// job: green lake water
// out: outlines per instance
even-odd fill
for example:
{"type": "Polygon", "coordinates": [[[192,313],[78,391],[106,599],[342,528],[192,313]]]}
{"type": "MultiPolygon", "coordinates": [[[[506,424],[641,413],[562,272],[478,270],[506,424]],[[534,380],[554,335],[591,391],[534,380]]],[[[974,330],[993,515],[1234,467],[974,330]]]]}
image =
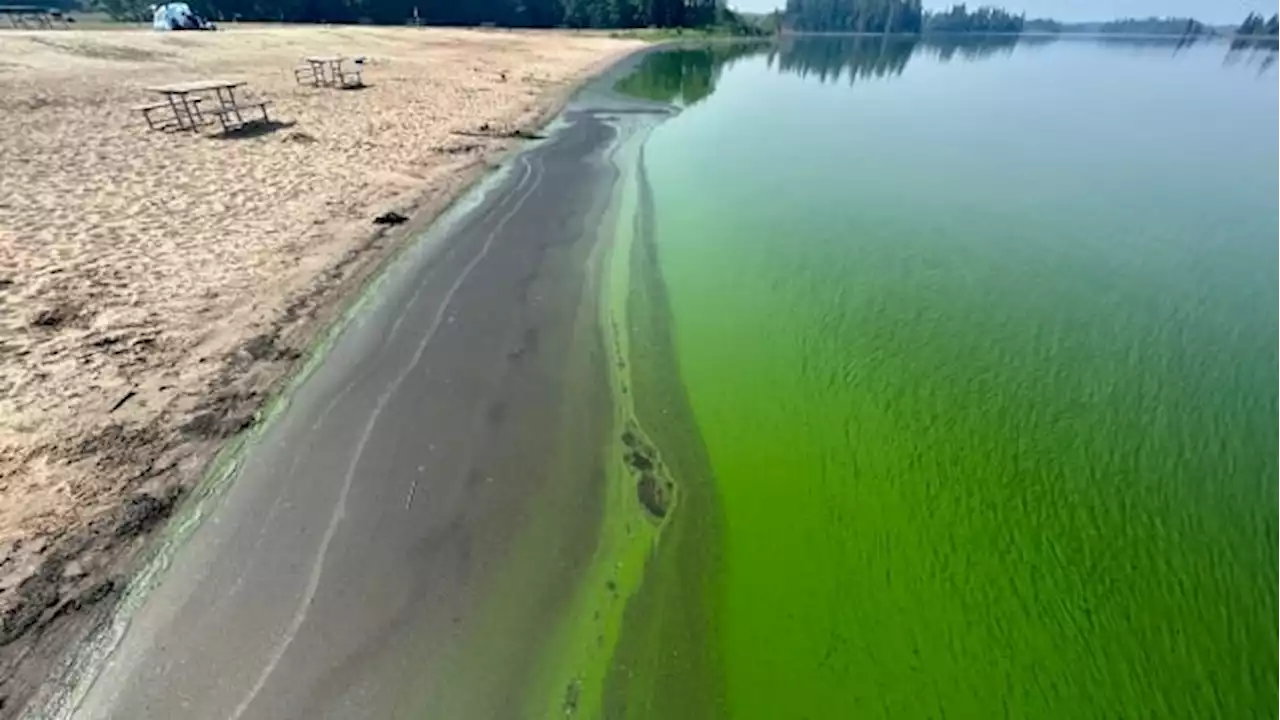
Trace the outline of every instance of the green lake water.
{"type": "MultiPolygon", "coordinates": [[[[1066,41],[947,45],[866,38],[815,38],[755,48],[724,46],[651,55],[619,89],[684,107],[647,136],[643,156],[654,287],[666,289],[661,330],[632,340],[632,362],[646,362],[638,343],[669,340],[691,421],[676,443],[697,449],[623,624],[607,686],[620,713],[640,717],[830,718],[1275,717],[1277,710],[1277,86],[1273,54],[1210,44],[1066,41]]],[[[661,429],[663,409],[636,407],[663,453],[679,455],[661,429]]]]}

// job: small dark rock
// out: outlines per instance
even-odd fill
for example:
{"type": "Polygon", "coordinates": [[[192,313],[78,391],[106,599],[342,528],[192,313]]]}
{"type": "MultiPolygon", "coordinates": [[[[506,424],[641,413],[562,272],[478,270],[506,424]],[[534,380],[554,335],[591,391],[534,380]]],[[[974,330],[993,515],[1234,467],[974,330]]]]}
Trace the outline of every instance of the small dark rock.
{"type": "Polygon", "coordinates": [[[408,221],[408,217],[393,211],[389,211],[376,217],[373,222],[378,225],[393,226],[402,224],[408,221]]]}

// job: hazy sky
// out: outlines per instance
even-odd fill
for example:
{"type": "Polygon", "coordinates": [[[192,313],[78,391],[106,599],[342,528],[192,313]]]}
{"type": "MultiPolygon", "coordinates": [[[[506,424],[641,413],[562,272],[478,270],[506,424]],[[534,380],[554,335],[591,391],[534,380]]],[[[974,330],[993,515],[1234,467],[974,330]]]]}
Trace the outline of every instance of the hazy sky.
{"type": "MultiPolygon", "coordinates": [[[[1277,11],[1277,3],[1273,0],[1119,0],[1113,2],[1102,0],[968,0],[968,6],[988,4],[1001,6],[1011,11],[1025,11],[1028,17],[1049,17],[1069,21],[1113,19],[1119,17],[1177,16],[1188,16],[1210,23],[1238,23],[1252,10],[1268,16],[1277,11]]],[[[785,4],[785,0],[729,0],[729,6],[748,11],[765,12],[785,4]]],[[[949,0],[924,0],[925,9],[939,9],[955,4],[949,0]]]]}

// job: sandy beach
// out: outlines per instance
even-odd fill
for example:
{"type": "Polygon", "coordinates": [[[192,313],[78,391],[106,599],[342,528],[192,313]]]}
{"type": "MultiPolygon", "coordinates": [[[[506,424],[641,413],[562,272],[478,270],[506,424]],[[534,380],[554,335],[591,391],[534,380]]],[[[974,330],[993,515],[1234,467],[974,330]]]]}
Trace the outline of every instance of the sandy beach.
{"type": "Polygon", "coordinates": [[[412,231],[423,226],[516,141],[509,135],[545,120],[576,81],[640,44],[591,35],[394,28],[231,28],[223,32],[167,34],[141,30],[4,33],[0,56],[0,387],[0,715],[8,715],[42,676],[44,659],[71,635],[60,620],[119,592],[131,553],[196,481],[220,444],[253,422],[255,413],[341,304],[412,231]],[[244,96],[270,99],[275,127],[237,137],[149,131],[134,105],[156,100],[145,87],[206,77],[244,80],[244,96]],[[292,71],[304,55],[364,55],[366,88],[348,91],[297,85],[292,71]],[[373,218],[390,210],[411,219],[393,230],[374,226],[373,218]]]}

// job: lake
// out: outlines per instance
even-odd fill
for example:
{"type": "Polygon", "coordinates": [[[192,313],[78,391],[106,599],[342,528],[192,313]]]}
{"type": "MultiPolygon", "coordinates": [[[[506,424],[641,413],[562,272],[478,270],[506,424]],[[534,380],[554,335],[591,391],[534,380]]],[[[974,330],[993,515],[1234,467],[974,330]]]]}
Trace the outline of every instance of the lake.
{"type": "Polygon", "coordinates": [[[1200,42],[1004,39],[994,44],[825,36],[783,39],[778,45],[708,47],[649,54],[617,90],[680,109],[650,129],[620,162],[626,177],[610,211],[617,227],[612,293],[618,397],[634,418],[616,451],[656,452],[658,469],[633,493],[649,513],[645,529],[606,520],[596,566],[620,569],[607,591],[626,600],[606,632],[567,627],[559,656],[594,659],[548,701],[584,716],[786,718],[889,717],[1274,717],[1277,700],[1277,157],[1275,52],[1200,42]],[[591,631],[593,650],[563,650],[591,631]]]}

